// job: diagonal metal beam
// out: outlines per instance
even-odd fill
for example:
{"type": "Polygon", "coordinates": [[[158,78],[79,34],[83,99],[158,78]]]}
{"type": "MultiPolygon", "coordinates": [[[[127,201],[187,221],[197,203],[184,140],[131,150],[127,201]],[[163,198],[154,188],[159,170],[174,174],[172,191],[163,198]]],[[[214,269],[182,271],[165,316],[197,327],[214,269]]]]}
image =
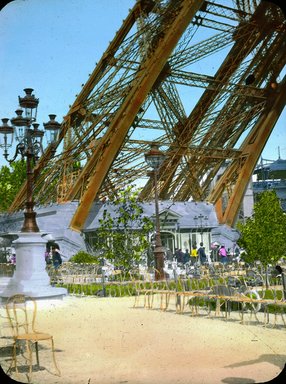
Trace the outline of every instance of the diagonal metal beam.
{"type": "Polygon", "coordinates": [[[208,199],[211,203],[217,203],[222,195],[230,179],[232,180],[236,176],[236,181],[231,195],[228,202],[225,212],[219,212],[222,222],[232,226],[234,225],[240,206],[243,197],[249,181],[263,149],[278,119],[286,104],[286,76],[268,100],[268,107],[262,115],[257,123],[248,135],[241,147],[241,155],[240,160],[233,161],[216,185],[208,199]]]}
{"type": "Polygon", "coordinates": [[[81,200],[81,203],[76,211],[70,224],[70,226],[73,230],[80,231],[84,224],[89,212],[91,206],[103,182],[114,159],[121,147],[130,126],[130,121],[133,121],[141,105],[153,86],[157,78],[161,72],[167,60],[182,34],[189,24],[194,15],[203,3],[203,0],[197,1],[185,2],[177,8],[174,18],[165,30],[161,37],[160,42],[154,48],[138,75],[134,85],[122,106],[116,114],[104,138],[102,143],[94,153],[89,162],[97,163],[81,200]]]}

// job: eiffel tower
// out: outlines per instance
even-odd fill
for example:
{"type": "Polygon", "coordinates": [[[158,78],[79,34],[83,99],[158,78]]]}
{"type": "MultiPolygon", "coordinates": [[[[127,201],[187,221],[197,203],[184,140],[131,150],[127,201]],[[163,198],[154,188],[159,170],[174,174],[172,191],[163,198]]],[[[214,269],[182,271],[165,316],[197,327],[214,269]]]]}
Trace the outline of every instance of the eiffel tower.
{"type": "MultiPolygon", "coordinates": [[[[166,155],[158,175],[158,193],[160,199],[179,201],[206,201],[215,205],[220,223],[234,226],[246,188],[263,149],[285,105],[286,99],[286,79],[283,73],[286,61],[286,20],[281,8],[270,1],[242,0],[223,1],[183,0],[138,0],[129,13],[77,96],[63,120],[59,139],[55,146],[50,145],[34,169],[34,198],[40,205],[54,202],[63,203],[78,199],[79,204],[70,224],[71,229],[79,231],[83,228],[93,202],[110,198],[127,185],[134,184],[142,187],[141,198],[146,201],[154,198],[153,182],[143,156],[150,148],[151,142],[156,142],[166,155]]],[[[9,209],[14,211],[22,207],[25,200],[26,184],[25,183],[9,209]]]]}

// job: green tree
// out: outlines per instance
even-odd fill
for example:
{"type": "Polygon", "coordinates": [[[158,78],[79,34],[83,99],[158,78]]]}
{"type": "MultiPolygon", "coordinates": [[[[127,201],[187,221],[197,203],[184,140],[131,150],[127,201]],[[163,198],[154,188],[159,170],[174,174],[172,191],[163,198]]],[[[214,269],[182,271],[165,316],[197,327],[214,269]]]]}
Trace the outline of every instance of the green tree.
{"type": "Polygon", "coordinates": [[[110,206],[114,209],[113,216],[109,211],[105,210],[102,219],[99,220],[100,225],[97,231],[97,238],[93,246],[95,253],[99,253],[118,267],[122,267],[126,270],[130,270],[133,266],[137,265],[146,253],[150,245],[148,239],[148,235],[155,225],[150,218],[143,216],[143,209],[138,199],[139,191],[134,191],[132,185],[125,189],[112,201],[110,206]]]}
{"type": "Polygon", "coordinates": [[[0,211],[3,212],[7,211],[17,194],[26,178],[26,165],[25,161],[20,160],[14,162],[9,166],[4,165],[0,169],[0,211]]]}
{"type": "Polygon", "coordinates": [[[251,263],[257,260],[259,260],[265,268],[269,263],[274,264],[284,256],[286,255],[286,216],[282,209],[278,198],[275,191],[265,191],[259,195],[259,199],[254,206],[254,213],[252,217],[247,219],[246,224],[238,223],[237,227],[241,233],[241,237],[238,241],[239,245],[244,248],[247,253],[244,258],[247,262],[251,263]]]}

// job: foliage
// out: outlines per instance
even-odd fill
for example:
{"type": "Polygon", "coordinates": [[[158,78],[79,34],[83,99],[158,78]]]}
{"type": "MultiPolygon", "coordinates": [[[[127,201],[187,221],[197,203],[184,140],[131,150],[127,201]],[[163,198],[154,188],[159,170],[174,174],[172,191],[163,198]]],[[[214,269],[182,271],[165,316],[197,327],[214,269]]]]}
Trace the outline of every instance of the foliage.
{"type": "Polygon", "coordinates": [[[25,161],[20,160],[14,162],[9,166],[2,166],[0,169],[0,212],[6,212],[14,200],[16,196],[22,185],[26,179],[26,165],[25,161]]]}
{"type": "MultiPolygon", "coordinates": [[[[63,287],[67,289],[69,294],[81,295],[85,295],[87,296],[91,295],[96,296],[103,296],[103,287],[102,283],[94,284],[88,284],[84,285],[78,284],[57,284],[58,287],[63,287]]],[[[114,297],[133,296],[136,294],[136,290],[134,284],[112,284],[108,283],[104,285],[105,293],[106,297],[114,297]]]]}
{"type": "Polygon", "coordinates": [[[78,252],[70,258],[69,262],[80,263],[99,263],[97,258],[84,251],[80,251],[78,252]]]}
{"type": "Polygon", "coordinates": [[[154,227],[152,220],[142,215],[143,209],[138,198],[139,191],[134,191],[132,185],[121,191],[111,203],[114,208],[114,213],[113,218],[108,210],[104,210],[103,217],[99,220],[100,224],[97,233],[97,238],[93,245],[94,251],[103,255],[106,259],[110,261],[117,267],[129,270],[138,264],[150,246],[147,236],[154,227]]]}
{"type": "Polygon", "coordinates": [[[268,263],[277,263],[286,253],[286,216],[283,212],[278,198],[275,191],[266,191],[260,194],[259,199],[254,206],[254,213],[252,217],[247,219],[246,224],[238,223],[237,227],[241,233],[241,237],[238,241],[239,246],[243,247],[246,252],[244,256],[244,261],[251,263],[258,260],[266,267],[268,263]]]}
{"type": "MultiPolygon", "coordinates": [[[[19,160],[12,163],[8,166],[4,165],[5,166],[0,167],[0,212],[3,212],[7,211],[13,202],[17,194],[26,180],[26,160],[19,160]]],[[[46,203],[46,196],[52,199],[56,189],[58,182],[58,176],[49,182],[44,194],[39,193],[39,187],[35,185],[34,196],[37,196],[37,203],[46,203]]],[[[50,167],[47,165],[41,172],[41,178],[48,178],[50,171],[50,167]]]]}
{"type": "Polygon", "coordinates": [[[7,252],[4,250],[0,250],[0,263],[5,263],[6,265],[7,261],[7,252]]]}

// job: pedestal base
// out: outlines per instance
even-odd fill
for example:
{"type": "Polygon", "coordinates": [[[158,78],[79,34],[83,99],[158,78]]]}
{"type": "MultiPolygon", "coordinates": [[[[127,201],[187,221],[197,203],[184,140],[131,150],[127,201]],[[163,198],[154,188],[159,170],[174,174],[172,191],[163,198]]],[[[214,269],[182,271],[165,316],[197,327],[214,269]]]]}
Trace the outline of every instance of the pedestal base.
{"type": "Polygon", "coordinates": [[[68,293],[65,288],[58,288],[50,286],[50,279],[45,268],[46,268],[45,257],[44,258],[47,239],[43,239],[41,232],[21,233],[18,233],[18,239],[12,242],[16,252],[16,268],[13,277],[9,279],[6,286],[0,285],[0,297],[5,298],[9,297],[15,294],[24,294],[38,299],[43,298],[61,298],[68,293]]]}
{"type": "Polygon", "coordinates": [[[11,279],[11,277],[0,277],[0,293],[1,291],[1,290],[5,288],[9,283],[11,279]]]}

